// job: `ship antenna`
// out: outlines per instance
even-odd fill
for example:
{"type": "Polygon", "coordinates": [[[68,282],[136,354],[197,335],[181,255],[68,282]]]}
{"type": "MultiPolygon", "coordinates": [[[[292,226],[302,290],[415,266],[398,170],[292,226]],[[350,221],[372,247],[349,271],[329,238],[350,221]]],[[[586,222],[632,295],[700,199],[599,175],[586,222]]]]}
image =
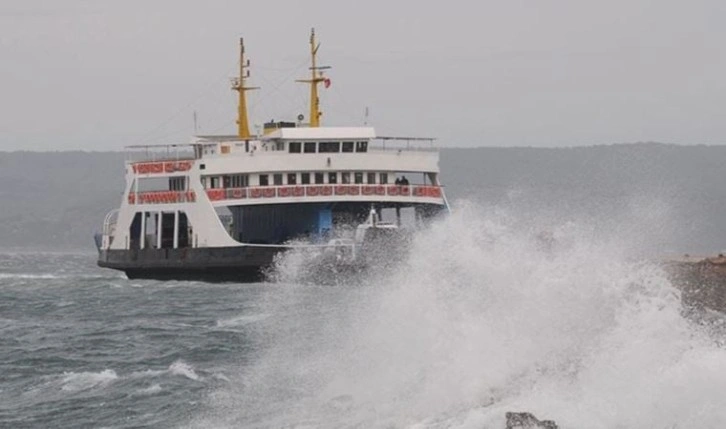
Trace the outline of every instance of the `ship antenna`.
{"type": "Polygon", "coordinates": [[[247,91],[259,89],[259,87],[249,87],[245,86],[245,81],[250,75],[249,70],[245,70],[250,67],[250,61],[245,59],[245,51],[243,38],[240,38],[240,64],[239,77],[232,78],[232,89],[239,92],[238,113],[238,117],[237,121],[238,127],[238,134],[241,139],[250,139],[251,137],[249,126],[247,109],[246,96],[247,91]]]}
{"type": "Polygon", "coordinates": [[[316,56],[316,55],[321,43],[316,43],[315,36],[315,28],[311,29],[310,43],[311,59],[311,79],[299,80],[296,81],[310,84],[310,127],[320,127],[320,118],[322,115],[319,104],[318,87],[318,83],[324,83],[327,88],[330,84],[330,79],[323,77],[323,71],[331,68],[328,66],[318,66],[316,56]]]}

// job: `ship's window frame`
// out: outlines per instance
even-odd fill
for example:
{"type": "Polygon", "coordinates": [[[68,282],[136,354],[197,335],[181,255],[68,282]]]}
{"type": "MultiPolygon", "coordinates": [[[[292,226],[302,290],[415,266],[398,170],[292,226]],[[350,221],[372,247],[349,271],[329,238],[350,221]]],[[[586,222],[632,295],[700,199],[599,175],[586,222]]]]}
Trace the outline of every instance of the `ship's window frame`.
{"type": "Polygon", "coordinates": [[[287,184],[290,185],[296,185],[297,183],[297,173],[288,173],[287,176],[287,184]]]}
{"type": "Polygon", "coordinates": [[[328,172],[328,184],[337,184],[337,172],[328,172]]]}
{"type": "Polygon", "coordinates": [[[361,152],[359,153],[367,152],[368,142],[369,141],[357,141],[356,144],[356,152],[361,152]]]}
{"type": "Polygon", "coordinates": [[[279,186],[283,185],[283,174],[281,173],[277,173],[273,174],[273,182],[274,186],[279,186]]]}
{"type": "Polygon", "coordinates": [[[387,184],[388,184],[388,173],[383,172],[379,174],[379,183],[384,185],[387,184]]]}
{"type": "Polygon", "coordinates": [[[269,186],[269,175],[267,174],[261,174],[258,176],[258,180],[259,186],[269,186]]]}
{"type": "Polygon", "coordinates": [[[301,142],[289,142],[288,145],[288,149],[289,153],[301,153],[302,149],[302,145],[301,142]]]}
{"type": "Polygon", "coordinates": [[[311,180],[310,173],[308,172],[304,172],[302,173],[301,174],[301,184],[306,185],[310,184],[310,178],[311,180]]]}
{"type": "Polygon", "coordinates": [[[354,173],[354,183],[357,184],[363,184],[363,172],[358,171],[354,173]]]}
{"type": "Polygon", "coordinates": [[[367,177],[366,179],[368,184],[375,184],[376,182],[376,173],[374,172],[369,172],[367,173],[367,177]]]}
{"type": "Polygon", "coordinates": [[[341,183],[344,184],[349,184],[351,183],[351,179],[350,172],[342,172],[341,175],[341,183]]]}
{"type": "Polygon", "coordinates": [[[170,191],[182,191],[186,190],[186,181],[187,177],[185,176],[177,176],[173,177],[169,177],[169,187],[168,187],[170,191]]]}
{"type": "Polygon", "coordinates": [[[319,142],[318,149],[318,153],[336,153],[340,152],[340,142],[338,141],[326,141],[322,142],[319,142]]]}
{"type": "Polygon", "coordinates": [[[303,153],[316,153],[316,142],[304,142],[303,149],[303,153]]]}
{"type": "Polygon", "coordinates": [[[354,142],[352,141],[346,141],[342,142],[342,152],[345,153],[353,153],[354,151],[354,142]]]}
{"type": "Polygon", "coordinates": [[[230,187],[233,188],[240,188],[247,187],[249,184],[249,176],[246,174],[236,174],[230,176],[230,187]]]}
{"type": "Polygon", "coordinates": [[[325,182],[325,176],[323,172],[315,172],[314,176],[315,180],[315,184],[324,184],[325,182]]]}

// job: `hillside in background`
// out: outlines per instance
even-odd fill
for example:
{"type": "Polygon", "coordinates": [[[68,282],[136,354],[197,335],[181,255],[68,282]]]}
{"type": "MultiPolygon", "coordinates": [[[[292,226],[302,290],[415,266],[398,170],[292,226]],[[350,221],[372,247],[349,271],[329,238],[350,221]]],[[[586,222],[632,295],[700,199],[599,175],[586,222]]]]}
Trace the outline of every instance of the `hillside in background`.
{"type": "MultiPolygon", "coordinates": [[[[623,232],[644,236],[661,252],[714,252],[726,247],[726,231],[722,221],[726,216],[726,146],[702,146],[690,147],[649,143],[571,148],[499,148],[443,149],[441,155],[442,179],[454,208],[473,200],[486,212],[507,213],[517,218],[520,227],[542,228],[555,227],[563,222],[591,220],[598,233],[623,232]]],[[[105,214],[119,204],[123,187],[123,154],[112,152],[0,152],[0,247],[58,250],[71,249],[93,250],[92,234],[99,230],[105,214]]]]}

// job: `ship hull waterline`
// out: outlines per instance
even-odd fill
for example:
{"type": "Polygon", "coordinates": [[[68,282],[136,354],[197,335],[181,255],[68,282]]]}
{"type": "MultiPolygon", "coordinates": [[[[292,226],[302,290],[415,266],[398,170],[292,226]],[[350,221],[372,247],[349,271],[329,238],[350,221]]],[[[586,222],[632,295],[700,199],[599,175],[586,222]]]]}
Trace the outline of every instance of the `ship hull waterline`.
{"type": "Polygon", "coordinates": [[[265,270],[273,264],[275,255],[282,251],[278,248],[249,246],[237,246],[235,247],[198,248],[164,249],[100,250],[97,266],[123,271],[129,279],[178,280],[217,282],[253,282],[265,280],[265,270]]]}

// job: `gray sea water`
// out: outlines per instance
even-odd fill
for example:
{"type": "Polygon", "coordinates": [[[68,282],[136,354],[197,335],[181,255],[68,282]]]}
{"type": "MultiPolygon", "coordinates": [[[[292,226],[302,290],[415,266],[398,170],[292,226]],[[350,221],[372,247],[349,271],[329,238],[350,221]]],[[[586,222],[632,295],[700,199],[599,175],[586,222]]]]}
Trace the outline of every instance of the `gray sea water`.
{"type": "Polygon", "coordinates": [[[633,243],[627,236],[598,235],[588,223],[564,223],[552,229],[558,247],[544,251],[536,237],[508,220],[510,215],[478,207],[460,207],[455,214],[417,235],[405,260],[394,267],[381,267],[358,281],[325,286],[299,280],[307,255],[291,253],[279,261],[275,283],[216,284],[127,280],[122,274],[96,268],[94,253],[0,252],[0,427],[15,428],[317,428],[503,428],[505,411],[529,411],[564,428],[716,428],[726,427],[726,353],[722,314],[696,320],[684,316],[679,293],[656,264],[632,257],[633,243]]]}

